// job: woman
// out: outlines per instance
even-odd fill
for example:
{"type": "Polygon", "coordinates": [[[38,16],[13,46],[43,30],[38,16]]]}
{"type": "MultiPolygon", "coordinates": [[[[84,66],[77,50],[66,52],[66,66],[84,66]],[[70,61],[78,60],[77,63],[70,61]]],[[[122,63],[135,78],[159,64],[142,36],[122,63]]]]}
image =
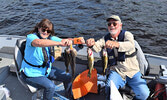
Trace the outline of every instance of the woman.
{"type": "Polygon", "coordinates": [[[72,41],[68,39],[62,39],[52,35],[54,35],[54,27],[52,23],[52,22],[47,19],[43,19],[42,21],[35,26],[34,30],[31,31],[27,36],[26,41],[26,45],[24,53],[25,53],[24,58],[24,59],[22,62],[21,70],[21,75],[26,82],[31,85],[37,88],[42,88],[44,89],[43,98],[45,100],[51,100],[54,94],[55,86],[55,85],[52,81],[52,80],[61,81],[64,83],[64,88],[65,86],[66,91],[68,91],[71,83],[71,75],[69,74],[67,74],[63,71],[54,67],[55,68],[52,68],[52,64],[54,60],[53,56],[52,55],[52,47],[57,45],[64,46],[68,46],[72,44],[72,41]]]}

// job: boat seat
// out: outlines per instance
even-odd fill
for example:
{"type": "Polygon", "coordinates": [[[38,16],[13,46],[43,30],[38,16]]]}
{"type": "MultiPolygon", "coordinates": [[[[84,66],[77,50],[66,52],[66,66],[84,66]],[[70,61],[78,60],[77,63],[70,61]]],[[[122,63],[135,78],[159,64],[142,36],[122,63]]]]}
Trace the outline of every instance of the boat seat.
{"type": "Polygon", "coordinates": [[[33,95],[32,100],[37,100],[35,99],[39,96],[37,95],[40,95],[41,89],[38,89],[28,84],[24,81],[20,75],[19,69],[20,71],[22,61],[24,56],[24,52],[26,41],[26,39],[24,38],[22,39],[18,39],[16,42],[14,55],[14,59],[16,70],[16,74],[19,81],[24,87],[32,93],[33,93],[33,95]]]}
{"type": "Polygon", "coordinates": [[[161,64],[160,67],[160,68],[162,72],[162,76],[167,76],[167,66],[161,64]]]}

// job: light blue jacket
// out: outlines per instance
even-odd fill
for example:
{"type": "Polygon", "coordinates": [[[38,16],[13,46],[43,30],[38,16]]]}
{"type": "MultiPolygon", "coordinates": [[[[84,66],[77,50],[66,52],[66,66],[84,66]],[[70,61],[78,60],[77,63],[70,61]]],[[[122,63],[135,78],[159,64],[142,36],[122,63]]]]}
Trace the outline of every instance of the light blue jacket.
{"type": "MultiPolygon", "coordinates": [[[[40,38],[35,34],[30,34],[28,35],[27,36],[26,41],[26,45],[24,53],[24,57],[26,60],[27,61],[32,64],[35,65],[42,65],[44,60],[44,56],[42,51],[42,47],[35,47],[31,45],[33,40],[38,39],[40,38]]],[[[51,70],[52,65],[51,61],[50,64],[48,65],[50,65],[47,69],[47,67],[42,68],[44,67],[39,67],[41,68],[31,66],[28,64],[23,60],[22,63],[20,72],[21,71],[23,70],[26,75],[26,76],[31,77],[47,76],[48,76],[48,73],[49,74],[51,70]],[[45,75],[46,71],[47,71],[47,75],[45,75]]],[[[60,42],[62,39],[58,37],[54,36],[53,35],[50,39],[54,41],[60,42]]],[[[46,50],[48,55],[49,55],[49,52],[48,47],[46,50]]]]}

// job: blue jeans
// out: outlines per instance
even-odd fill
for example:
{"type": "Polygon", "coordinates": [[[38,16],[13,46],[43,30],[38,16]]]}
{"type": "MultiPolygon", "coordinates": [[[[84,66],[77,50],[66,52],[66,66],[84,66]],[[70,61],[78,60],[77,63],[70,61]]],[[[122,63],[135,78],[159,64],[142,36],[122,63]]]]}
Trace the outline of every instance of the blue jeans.
{"type": "MultiPolygon", "coordinates": [[[[64,88],[66,89],[68,89],[66,88],[71,89],[69,88],[71,84],[70,81],[71,83],[71,78],[72,78],[70,74],[66,74],[66,72],[61,70],[54,67],[54,69],[53,67],[48,77],[44,76],[38,77],[26,77],[24,73],[22,71],[21,76],[28,84],[29,84],[37,88],[44,89],[43,98],[45,100],[52,100],[53,95],[54,97],[55,86],[54,82],[51,80],[62,81],[64,84],[64,88]]],[[[67,90],[65,91],[69,91],[71,90],[67,90]]]]}
{"type": "Polygon", "coordinates": [[[132,78],[126,77],[126,78],[125,82],[123,79],[122,81],[122,78],[117,72],[110,70],[110,72],[106,82],[106,88],[105,86],[106,92],[106,100],[110,100],[110,86],[111,80],[112,80],[117,88],[118,89],[124,87],[126,83],[131,87],[135,94],[135,97],[134,98],[138,100],[146,100],[148,97],[150,92],[145,80],[141,78],[141,73],[139,72],[135,74],[132,78]]]}

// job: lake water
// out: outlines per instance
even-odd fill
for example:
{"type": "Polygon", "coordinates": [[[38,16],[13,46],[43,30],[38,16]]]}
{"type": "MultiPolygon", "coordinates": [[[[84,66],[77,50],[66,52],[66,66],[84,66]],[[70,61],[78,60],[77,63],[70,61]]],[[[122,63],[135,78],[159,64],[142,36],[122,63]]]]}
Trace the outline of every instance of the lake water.
{"type": "Polygon", "coordinates": [[[145,53],[150,53],[163,56],[167,56],[167,8],[166,3],[167,5],[167,0],[0,0],[0,34],[11,35],[25,35],[28,31],[32,30],[36,23],[38,23],[41,19],[46,18],[50,19],[54,23],[55,31],[56,35],[60,37],[77,37],[82,36],[86,39],[93,37],[96,39],[98,39],[103,36],[107,33],[106,17],[111,14],[116,14],[120,16],[122,20],[123,24],[123,29],[127,30],[133,33],[135,38],[139,43],[145,53]]]}

